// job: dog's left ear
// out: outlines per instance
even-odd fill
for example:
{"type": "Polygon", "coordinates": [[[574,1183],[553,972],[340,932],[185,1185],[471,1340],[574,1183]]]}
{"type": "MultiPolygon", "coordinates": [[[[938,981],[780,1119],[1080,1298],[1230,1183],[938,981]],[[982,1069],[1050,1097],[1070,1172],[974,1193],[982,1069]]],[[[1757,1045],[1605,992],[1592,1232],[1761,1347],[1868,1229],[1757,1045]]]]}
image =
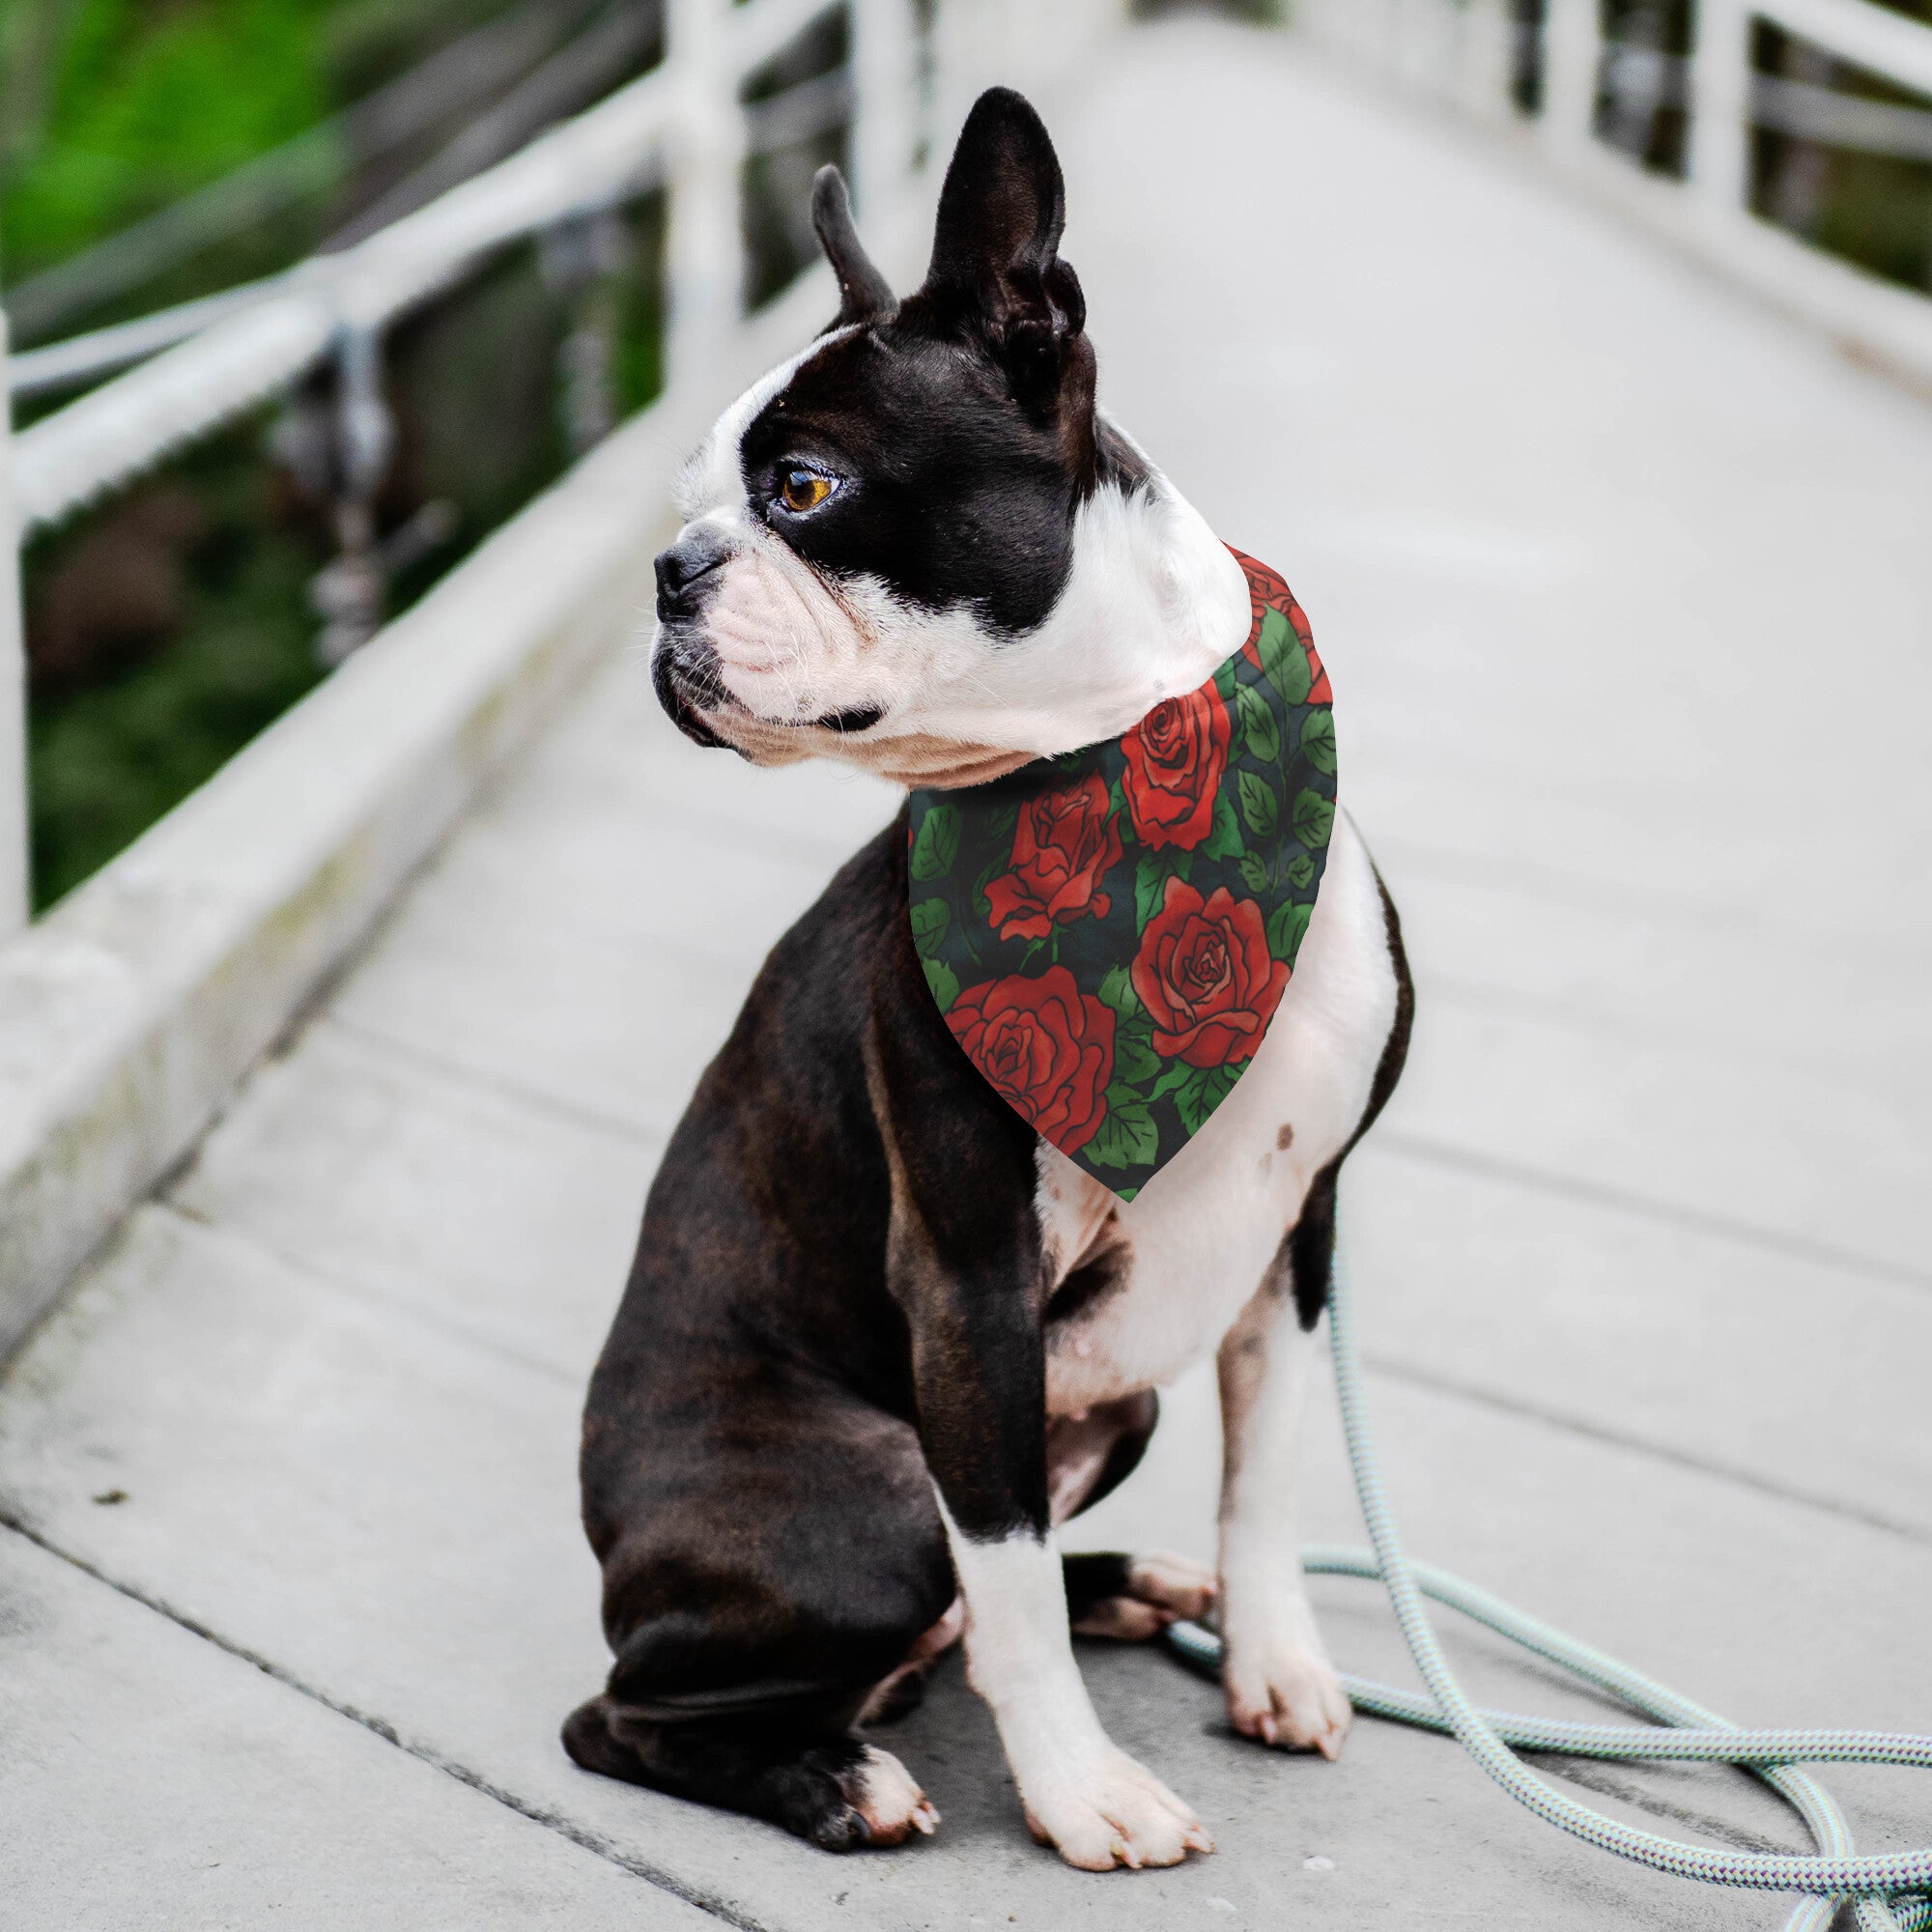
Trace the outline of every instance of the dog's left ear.
{"type": "Polygon", "coordinates": [[[835,272],[840,293],[840,309],[832,327],[837,327],[870,321],[891,311],[895,304],[891,287],[867,253],[856,231],[845,182],[837,166],[820,167],[813,181],[810,208],[812,222],[823,250],[835,272]]]}
{"type": "Polygon", "coordinates": [[[1065,221],[1065,186],[1058,159],[1040,117],[1023,97],[1009,89],[992,88],[980,96],[964,125],[940,195],[933,250],[923,294],[941,313],[969,324],[1005,367],[1017,397],[1037,409],[1051,409],[1072,363],[1091,368],[1091,353],[1084,341],[1085,302],[1075,272],[1056,255],[1065,221]]]}

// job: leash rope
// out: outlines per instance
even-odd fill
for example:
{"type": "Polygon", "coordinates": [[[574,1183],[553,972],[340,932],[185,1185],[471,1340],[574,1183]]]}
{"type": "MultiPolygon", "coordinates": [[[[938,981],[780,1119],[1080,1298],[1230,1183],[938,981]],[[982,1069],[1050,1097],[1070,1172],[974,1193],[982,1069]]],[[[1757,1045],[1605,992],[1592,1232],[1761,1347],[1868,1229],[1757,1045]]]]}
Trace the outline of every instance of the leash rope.
{"type": "MultiPolygon", "coordinates": [[[[1329,1302],[1331,1350],[1349,1456],[1373,1552],[1334,1546],[1309,1546],[1301,1556],[1306,1573],[1380,1579],[1429,1697],[1345,1674],[1341,1681],[1356,1710],[1456,1737],[1486,1773],[1533,1814],[1589,1843],[1653,1869],[1729,1887],[1806,1893],[1786,1922],[1785,1932],[1825,1932],[1841,1901],[1852,1899],[1861,1932],[1923,1932],[1932,1925],[1932,1898],[1908,1895],[1932,1890],[1932,1848],[1884,1855],[1858,1856],[1848,1824],[1828,1792],[1797,1765],[1834,1762],[1932,1768],[1932,1737],[1833,1729],[1745,1730],[1588,1644],[1569,1636],[1463,1579],[1405,1555],[1368,1417],[1350,1286],[1338,1239],[1329,1302]],[[1691,1845],[1627,1825],[1560,1794],[1515,1754],[1512,1746],[1595,1759],[1722,1762],[1750,1771],[1800,1816],[1818,1849],[1815,1855],[1764,1854],[1691,1845]],[[1434,1630],[1424,1598],[1444,1604],[1656,1722],[1633,1726],[1544,1719],[1477,1708],[1463,1690],[1434,1630]]],[[[1178,1622],[1165,1638],[1183,1662],[1207,1675],[1219,1674],[1221,1639],[1196,1623],[1178,1622]]]]}

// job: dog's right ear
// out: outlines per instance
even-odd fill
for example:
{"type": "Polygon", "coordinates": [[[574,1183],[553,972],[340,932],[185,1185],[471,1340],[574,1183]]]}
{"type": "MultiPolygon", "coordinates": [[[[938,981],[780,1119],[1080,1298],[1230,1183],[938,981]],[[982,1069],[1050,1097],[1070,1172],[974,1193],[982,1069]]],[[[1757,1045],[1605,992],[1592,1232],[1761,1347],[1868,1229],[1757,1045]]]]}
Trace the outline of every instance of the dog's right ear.
{"type": "Polygon", "coordinates": [[[836,165],[820,167],[814,179],[811,200],[811,216],[816,235],[837,277],[840,293],[840,308],[833,328],[867,322],[891,311],[896,303],[890,286],[867,255],[856,231],[845,182],[836,165]]]}
{"type": "Polygon", "coordinates": [[[1065,219],[1063,175],[1044,124],[1026,99],[1009,88],[991,88],[979,98],[965,122],[941,192],[932,255],[923,294],[938,311],[974,328],[1004,364],[1021,400],[1045,405],[1056,393],[1068,361],[1083,359],[1084,299],[1077,277],[1056,253],[1065,219]]]}

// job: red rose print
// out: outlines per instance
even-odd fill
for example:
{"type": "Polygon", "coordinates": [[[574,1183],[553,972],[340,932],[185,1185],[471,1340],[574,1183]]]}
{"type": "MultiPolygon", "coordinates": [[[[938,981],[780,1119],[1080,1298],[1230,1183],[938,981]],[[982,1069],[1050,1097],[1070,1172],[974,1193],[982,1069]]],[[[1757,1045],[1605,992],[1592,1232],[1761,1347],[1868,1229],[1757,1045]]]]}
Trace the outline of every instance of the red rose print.
{"type": "Polygon", "coordinates": [[[1307,655],[1312,686],[1306,701],[1310,703],[1332,703],[1332,689],[1313,643],[1311,625],[1283,578],[1274,569],[1228,547],[1241,567],[1250,590],[1253,612],[1251,629],[1242,650],[1258,670],[1263,668],[1258,643],[1267,608],[1282,609],[1307,655]]]}
{"type": "Polygon", "coordinates": [[[1021,807],[1010,857],[1010,869],[985,886],[990,921],[1001,939],[1047,937],[1055,923],[1065,925],[1087,915],[1105,920],[1111,908],[1111,895],[1098,889],[1108,869],[1122,858],[1122,847],[1105,781],[1094,772],[1073,785],[1038,796],[1021,807]]]}
{"type": "Polygon", "coordinates": [[[1151,849],[1193,849],[1211,832],[1216,799],[1225,772],[1230,739],[1230,719],[1211,679],[1194,691],[1159,703],[1121,740],[1125,760],[1122,786],[1137,837],[1151,849]]]}
{"type": "MultiPolygon", "coordinates": [[[[1229,546],[1247,581],[1254,611],[1252,625],[1246,647],[1251,657],[1255,657],[1262,621],[1265,609],[1293,607],[1298,614],[1292,592],[1283,578],[1269,566],[1246,555],[1229,546]]],[[[1297,633],[1307,637],[1306,618],[1292,619],[1297,633]]]]}
{"type": "Polygon", "coordinates": [[[1308,631],[1306,620],[1296,606],[1290,614],[1307,653],[1312,684],[1307,702],[1311,704],[1333,704],[1333,695],[1328,675],[1320,659],[1308,631]]]}
{"type": "Polygon", "coordinates": [[[1035,980],[1015,975],[963,990],[945,1017],[974,1065],[997,1093],[1043,1136],[1070,1155],[1092,1139],[1107,1114],[1104,1093],[1113,1073],[1115,1015],[1096,999],[1080,991],[1067,968],[1055,966],[1035,980]]]}
{"type": "Polygon", "coordinates": [[[1153,1049],[1162,1056],[1176,1056],[1196,1068],[1214,1067],[1254,1055],[1290,979],[1289,968],[1269,954],[1260,905],[1251,899],[1235,899],[1223,886],[1207,898],[1177,875],[1168,878],[1162,906],[1151,918],[1130,972],[1133,987],[1153,1021],[1153,1049]]]}

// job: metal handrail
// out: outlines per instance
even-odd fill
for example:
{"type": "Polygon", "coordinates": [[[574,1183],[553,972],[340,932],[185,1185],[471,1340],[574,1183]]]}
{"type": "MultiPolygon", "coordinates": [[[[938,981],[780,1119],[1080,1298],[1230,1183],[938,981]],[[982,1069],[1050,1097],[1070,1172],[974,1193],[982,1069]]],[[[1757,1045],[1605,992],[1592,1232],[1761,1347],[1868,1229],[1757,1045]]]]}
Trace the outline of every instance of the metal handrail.
{"type": "MultiPolygon", "coordinates": [[[[14,436],[0,431],[0,940],[25,921],[25,761],[19,695],[24,675],[14,557],[18,544],[296,383],[330,357],[340,364],[340,426],[348,478],[336,517],[343,553],[331,582],[351,608],[335,613],[333,658],[367,635],[380,603],[369,506],[387,456],[389,433],[375,371],[385,327],[508,244],[599,215],[661,182],[673,188],[666,271],[671,300],[666,348],[667,388],[701,384],[739,323],[738,167],[755,138],[820,126],[872,89],[858,157],[861,196],[911,168],[908,103],[888,97],[911,88],[914,19],[907,0],[666,0],[666,56],[656,69],[502,160],[355,243],[174,316],[184,338],[14,436]],[[745,80],[836,7],[852,20],[851,76],[810,85],[807,99],[748,111],[741,102],[745,80]]],[[[147,318],[109,347],[145,353],[172,334],[170,319],[147,318]]],[[[0,333],[0,399],[9,393],[4,333],[0,333]]],[[[85,359],[78,344],[40,353],[85,359]]]]}
{"type": "Polygon", "coordinates": [[[1910,105],[1873,101],[1755,70],[1752,43],[1756,23],[1774,25],[1811,44],[1826,58],[1932,100],[1932,27],[1869,0],[1698,0],[1694,52],[1677,57],[1618,43],[1605,36],[1600,0],[1543,0],[1538,25],[1525,29],[1508,0],[1296,0],[1296,27],[1350,57],[1476,117],[1505,124],[1521,118],[1524,55],[1534,51],[1541,84],[1531,125],[1544,151],[1567,169],[1781,305],[1919,386],[1932,387],[1932,303],[1923,292],[1886,281],[1758,216],[1750,200],[1750,139],[1756,130],[1919,159],[1932,154],[1932,113],[1910,105]],[[1689,108],[1690,133],[1684,177],[1643,176],[1610,154],[1616,130],[1600,121],[1600,101],[1639,97],[1648,85],[1658,104],[1689,108]]]}
{"type": "MultiPolygon", "coordinates": [[[[460,277],[472,262],[513,242],[638,192],[662,175],[665,148],[691,120],[691,80],[672,46],[661,66],[501,162],[349,248],[309,261],[280,279],[271,293],[32,426],[14,438],[14,491],[21,536],[56,521],[300,377],[327,355],[343,330],[379,328],[460,277]]],[[[838,0],[755,0],[724,20],[719,66],[737,76],[753,71],[838,0]]]]}

